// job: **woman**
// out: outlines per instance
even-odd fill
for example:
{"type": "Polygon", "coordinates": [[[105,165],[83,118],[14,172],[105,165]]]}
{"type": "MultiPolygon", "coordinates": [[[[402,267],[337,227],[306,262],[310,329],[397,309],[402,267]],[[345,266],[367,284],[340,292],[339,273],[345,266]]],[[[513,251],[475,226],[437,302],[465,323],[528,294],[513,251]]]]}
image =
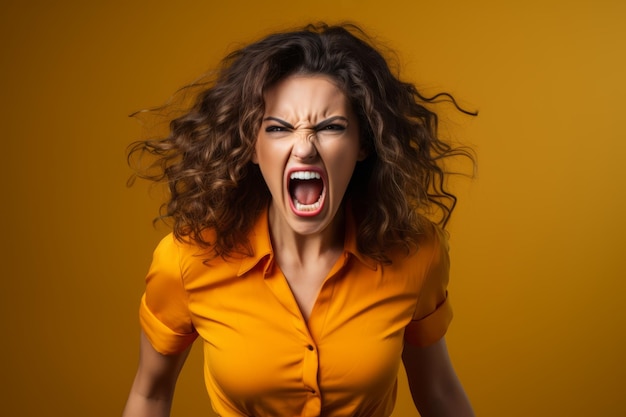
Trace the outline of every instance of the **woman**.
{"type": "Polygon", "coordinates": [[[173,219],[173,232],[156,247],[140,309],[142,329],[140,363],[123,416],[168,416],[177,377],[192,343],[199,336],[203,339],[206,383],[215,412],[222,416],[390,416],[394,405],[397,373],[402,359],[415,403],[422,416],[473,416],[473,412],[449,360],[444,335],[452,315],[446,292],[449,265],[445,234],[428,219],[439,212],[439,223],[444,226],[454,207],[455,197],[444,189],[444,171],[439,164],[443,157],[470,154],[449,146],[436,137],[437,118],[414,86],[395,79],[385,60],[357,27],[321,25],[269,36],[227,56],[215,81],[204,88],[191,110],[172,121],[167,139],[138,143],[130,153],[156,155],[157,172],[143,177],[167,181],[171,195],[164,215],[173,219]]]}

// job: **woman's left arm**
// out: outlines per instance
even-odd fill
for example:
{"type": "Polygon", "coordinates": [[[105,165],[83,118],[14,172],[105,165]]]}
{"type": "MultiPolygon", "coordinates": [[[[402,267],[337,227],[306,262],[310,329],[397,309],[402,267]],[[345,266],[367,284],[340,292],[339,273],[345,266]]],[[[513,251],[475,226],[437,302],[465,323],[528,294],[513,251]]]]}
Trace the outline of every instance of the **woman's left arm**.
{"type": "Polygon", "coordinates": [[[419,412],[422,417],[475,417],[470,403],[451,363],[444,337],[437,342],[427,347],[418,347],[405,343],[402,358],[408,378],[410,391],[414,402],[419,412]]]}

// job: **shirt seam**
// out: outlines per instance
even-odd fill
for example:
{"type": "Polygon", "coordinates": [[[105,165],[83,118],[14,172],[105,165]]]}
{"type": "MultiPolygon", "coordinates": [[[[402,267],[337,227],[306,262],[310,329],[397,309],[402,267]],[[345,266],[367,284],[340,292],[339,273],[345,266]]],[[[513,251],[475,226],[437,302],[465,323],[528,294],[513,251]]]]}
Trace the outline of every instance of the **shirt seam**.
{"type": "MultiPolygon", "coordinates": [[[[411,322],[421,320],[421,318],[414,318],[420,306],[421,301],[423,296],[423,289],[426,284],[426,281],[430,278],[430,274],[433,264],[433,260],[435,256],[435,251],[440,249],[436,249],[440,247],[440,241],[438,236],[436,232],[434,234],[436,239],[435,244],[429,260],[428,265],[425,271],[425,276],[419,288],[418,293],[418,297],[415,308],[413,312],[411,322]]],[[[419,253],[419,248],[417,250],[419,253]]]]}
{"type": "Polygon", "coordinates": [[[197,333],[195,324],[193,319],[193,315],[191,314],[190,303],[190,295],[185,282],[182,263],[182,258],[180,242],[176,241],[177,255],[177,261],[179,272],[179,277],[183,290],[185,294],[185,301],[187,312],[188,317],[192,328],[190,333],[197,333]]]}

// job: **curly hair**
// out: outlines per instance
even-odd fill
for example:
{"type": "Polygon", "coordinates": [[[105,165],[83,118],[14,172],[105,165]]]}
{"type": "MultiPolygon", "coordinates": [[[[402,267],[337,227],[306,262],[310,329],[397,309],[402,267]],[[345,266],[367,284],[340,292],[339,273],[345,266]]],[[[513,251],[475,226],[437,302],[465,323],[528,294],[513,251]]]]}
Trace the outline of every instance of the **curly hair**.
{"type": "Polygon", "coordinates": [[[446,187],[447,172],[442,163],[444,158],[463,155],[475,162],[470,149],[452,146],[438,137],[438,115],[426,106],[442,99],[452,102],[459,111],[474,115],[459,107],[451,95],[445,92],[432,97],[424,97],[413,84],[401,81],[392,72],[387,61],[361,29],[351,24],[332,26],[317,23],[295,31],[275,33],[231,53],[223,60],[214,80],[204,84],[193,105],[183,115],[172,119],[167,137],[136,142],[129,147],[129,162],[147,155],[156,157],[148,170],[138,170],[136,175],[150,180],[168,182],[169,201],[162,205],[161,218],[172,218],[174,235],[181,240],[190,240],[215,256],[250,255],[251,247],[246,236],[259,215],[270,202],[271,196],[258,167],[250,161],[264,110],[264,91],[290,75],[324,75],[333,79],[349,100],[358,118],[362,142],[369,156],[357,165],[346,194],[358,209],[353,214],[357,224],[357,246],[362,253],[382,262],[390,261],[385,252],[398,244],[410,248],[424,231],[425,222],[436,213],[436,221],[444,228],[456,204],[456,198],[446,187]]]}

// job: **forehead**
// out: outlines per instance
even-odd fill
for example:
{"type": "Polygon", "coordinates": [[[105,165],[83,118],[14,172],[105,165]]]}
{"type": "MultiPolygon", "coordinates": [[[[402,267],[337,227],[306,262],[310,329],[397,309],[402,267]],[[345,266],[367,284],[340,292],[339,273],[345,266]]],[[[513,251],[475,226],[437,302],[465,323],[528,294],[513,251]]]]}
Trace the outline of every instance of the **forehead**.
{"type": "Polygon", "coordinates": [[[331,77],[323,75],[292,75],[280,81],[266,90],[264,94],[265,106],[265,114],[277,112],[296,113],[308,112],[317,113],[339,112],[346,113],[352,109],[346,96],[331,77]]]}

